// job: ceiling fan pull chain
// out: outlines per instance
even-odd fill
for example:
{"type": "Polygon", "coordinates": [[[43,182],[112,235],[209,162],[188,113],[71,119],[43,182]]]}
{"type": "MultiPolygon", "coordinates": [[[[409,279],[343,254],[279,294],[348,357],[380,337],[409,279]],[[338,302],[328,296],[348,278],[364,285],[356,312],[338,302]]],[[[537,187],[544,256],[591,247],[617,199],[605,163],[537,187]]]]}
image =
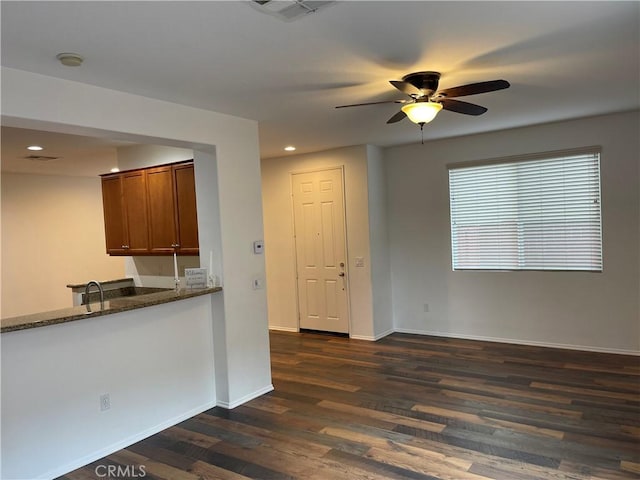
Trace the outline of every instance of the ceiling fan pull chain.
{"type": "Polygon", "coordinates": [[[420,125],[421,133],[421,144],[424,145],[424,133],[423,128],[425,123],[423,122],[422,122],[418,125],[420,125]]]}

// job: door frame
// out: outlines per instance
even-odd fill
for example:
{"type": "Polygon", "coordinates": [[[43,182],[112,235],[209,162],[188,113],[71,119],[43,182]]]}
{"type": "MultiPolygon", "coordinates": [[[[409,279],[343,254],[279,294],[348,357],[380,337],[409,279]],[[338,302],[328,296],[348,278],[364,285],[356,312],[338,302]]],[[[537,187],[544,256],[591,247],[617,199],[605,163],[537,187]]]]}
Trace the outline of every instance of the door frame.
{"type": "Polygon", "coordinates": [[[351,338],[352,325],[351,306],[350,296],[351,290],[350,283],[348,237],[347,222],[347,213],[346,192],[345,169],[344,163],[339,165],[317,167],[308,169],[294,170],[289,172],[290,203],[291,213],[292,237],[293,255],[294,259],[293,264],[295,280],[296,325],[297,332],[300,332],[300,307],[298,279],[297,245],[295,231],[295,212],[293,184],[293,176],[299,174],[304,174],[321,172],[329,170],[340,170],[340,175],[342,183],[343,218],[345,262],[346,286],[346,304],[348,319],[348,334],[351,338]]]}

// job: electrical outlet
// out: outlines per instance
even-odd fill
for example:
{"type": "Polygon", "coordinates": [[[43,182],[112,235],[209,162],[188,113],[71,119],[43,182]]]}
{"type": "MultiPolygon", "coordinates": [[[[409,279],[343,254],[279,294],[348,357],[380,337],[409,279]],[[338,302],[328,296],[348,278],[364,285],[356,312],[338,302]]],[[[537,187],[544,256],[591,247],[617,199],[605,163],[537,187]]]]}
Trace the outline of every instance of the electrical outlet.
{"type": "Polygon", "coordinates": [[[255,277],[253,280],[253,289],[256,290],[264,288],[264,283],[261,277],[255,277]]]}
{"type": "Polygon", "coordinates": [[[100,396],[100,411],[105,411],[110,409],[110,396],[108,393],[100,396]]]}

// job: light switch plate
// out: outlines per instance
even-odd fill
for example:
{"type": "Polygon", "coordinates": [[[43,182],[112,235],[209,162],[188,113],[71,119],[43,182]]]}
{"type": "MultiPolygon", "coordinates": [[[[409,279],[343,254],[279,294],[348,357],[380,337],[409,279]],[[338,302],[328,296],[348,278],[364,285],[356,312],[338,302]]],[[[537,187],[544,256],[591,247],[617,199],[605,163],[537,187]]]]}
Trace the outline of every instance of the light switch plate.
{"type": "Polygon", "coordinates": [[[362,257],[355,257],[355,266],[358,267],[364,267],[364,258],[362,257]]]}
{"type": "Polygon", "coordinates": [[[253,242],[253,248],[254,254],[262,254],[264,249],[264,242],[261,240],[257,240],[253,242]]]}

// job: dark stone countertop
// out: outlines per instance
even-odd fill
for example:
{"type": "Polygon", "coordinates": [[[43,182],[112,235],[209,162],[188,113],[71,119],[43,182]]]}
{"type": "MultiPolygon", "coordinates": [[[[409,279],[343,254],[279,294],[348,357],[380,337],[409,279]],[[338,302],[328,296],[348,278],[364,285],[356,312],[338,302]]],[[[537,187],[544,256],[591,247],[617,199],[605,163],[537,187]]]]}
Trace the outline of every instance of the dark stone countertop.
{"type": "MultiPolygon", "coordinates": [[[[124,283],[130,283],[132,286],[134,282],[133,278],[128,277],[126,278],[117,279],[102,281],[99,283],[103,286],[111,284],[124,283]]],[[[79,284],[68,284],[67,287],[69,288],[76,289],[85,288],[87,284],[86,283],[83,283],[79,284]]]]}
{"type": "Polygon", "coordinates": [[[221,287],[208,288],[171,290],[142,295],[114,298],[104,302],[104,309],[100,310],[99,302],[90,304],[92,312],[87,312],[86,305],[8,318],[0,319],[0,332],[3,333],[58,324],[102,316],[146,307],[180,300],[221,291],[221,287]]]}

